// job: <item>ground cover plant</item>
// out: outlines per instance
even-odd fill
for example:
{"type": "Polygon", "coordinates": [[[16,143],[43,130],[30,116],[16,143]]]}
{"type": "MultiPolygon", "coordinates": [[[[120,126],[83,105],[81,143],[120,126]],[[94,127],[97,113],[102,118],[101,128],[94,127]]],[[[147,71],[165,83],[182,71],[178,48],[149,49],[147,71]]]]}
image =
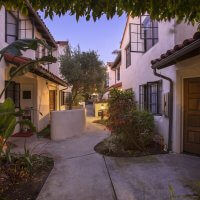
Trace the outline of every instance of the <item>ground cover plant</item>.
{"type": "Polygon", "coordinates": [[[103,141],[95,146],[95,150],[100,153],[107,155],[114,156],[136,156],[153,154],[160,153],[164,153],[162,145],[154,141],[155,134],[154,123],[154,119],[153,115],[146,111],[139,111],[137,108],[137,104],[134,97],[134,93],[131,91],[122,91],[114,89],[110,93],[110,97],[108,103],[108,115],[107,126],[111,131],[111,135],[103,141]]]}
{"type": "Polygon", "coordinates": [[[35,200],[37,197],[41,189],[49,174],[53,167],[53,160],[47,157],[36,155],[32,155],[28,150],[23,154],[12,154],[8,152],[1,156],[0,163],[0,200],[35,200]]]}
{"type": "Polygon", "coordinates": [[[38,137],[46,138],[50,139],[50,132],[51,134],[50,129],[50,124],[48,125],[43,129],[39,132],[37,134],[38,137]]]}

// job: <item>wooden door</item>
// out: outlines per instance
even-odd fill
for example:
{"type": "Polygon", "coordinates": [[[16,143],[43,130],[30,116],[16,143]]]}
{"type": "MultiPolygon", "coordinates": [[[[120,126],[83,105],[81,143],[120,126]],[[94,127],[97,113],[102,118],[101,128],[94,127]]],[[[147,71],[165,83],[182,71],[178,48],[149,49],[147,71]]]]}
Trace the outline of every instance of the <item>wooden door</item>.
{"type": "Polygon", "coordinates": [[[184,82],[184,140],[183,151],[196,154],[200,154],[200,77],[198,78],[193,78],[185,79],[184,82]]]}
{"type": "Polygon", "coordinates": [[[49,93],[49,101],[50,111],[52,111],[56,110],[56,91],[54,90],[50,90],[49,93]]]}

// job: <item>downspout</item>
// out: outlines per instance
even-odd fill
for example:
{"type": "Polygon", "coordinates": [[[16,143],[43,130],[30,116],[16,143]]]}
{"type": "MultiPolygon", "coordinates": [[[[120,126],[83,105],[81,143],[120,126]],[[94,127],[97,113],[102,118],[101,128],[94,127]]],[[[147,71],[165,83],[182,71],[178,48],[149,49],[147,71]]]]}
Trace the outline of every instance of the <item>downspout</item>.
{"type": "Polygon", "coordinates": [[[165,79],[165,80],[169,81],[170,85],[169,100],[169,121],[168,136],[168,150],[167,150],[168,152],[172,151],[172,135],[173,119],[173,83],[172,79],[171,79],[168,77],[158,73],[156,70],[156,68],[154,68],[153,71],[155,76],[165,79]]]}

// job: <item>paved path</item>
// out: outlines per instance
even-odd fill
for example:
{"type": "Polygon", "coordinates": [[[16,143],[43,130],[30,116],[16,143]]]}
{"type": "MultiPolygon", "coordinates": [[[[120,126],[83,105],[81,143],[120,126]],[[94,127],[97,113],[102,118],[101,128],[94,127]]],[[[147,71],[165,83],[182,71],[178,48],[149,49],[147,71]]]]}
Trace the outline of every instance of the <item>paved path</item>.
{"type": "Polygon", "coordinates": [[[103,126],[90,122],[95,118],[88,117],[87,122],[87,128],[84,134],[80,137],[73,138],[60,142],[55,142],[48,140],[32,138],[27,143],[39,152],[45,153],[50,155],[54,158],[55,164],[53,169],[37,199],[38,200],[169,200],[169,193],[168,188],[171,184],[178,195],[191,194],[191,190],[188,186],[194,181],[200,181],[200,158],[192,156],[180,154],[161,155],[136,158],[117,158],[105,157],[96,153],[93,148],[99,142],[109,135],[103,126]]]}

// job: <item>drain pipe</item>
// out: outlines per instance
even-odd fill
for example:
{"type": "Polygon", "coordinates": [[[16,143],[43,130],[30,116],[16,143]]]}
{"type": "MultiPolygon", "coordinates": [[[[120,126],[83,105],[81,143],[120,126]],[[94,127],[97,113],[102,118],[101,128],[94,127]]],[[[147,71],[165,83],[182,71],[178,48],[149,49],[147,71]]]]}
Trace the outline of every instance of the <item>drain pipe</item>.
{"type": "Polygon", "coordinates": [[[172,151],[172,135],[173,119],[173,82],[171,78],[170,80],[170,78],[158,73],[156,70],[156,68],[153,68],[154,75],[158,77],[162,78],[168,81],[169,81],[170,85],[169,100],[169,122],[168,137],[168,152],[172,151]]]}

